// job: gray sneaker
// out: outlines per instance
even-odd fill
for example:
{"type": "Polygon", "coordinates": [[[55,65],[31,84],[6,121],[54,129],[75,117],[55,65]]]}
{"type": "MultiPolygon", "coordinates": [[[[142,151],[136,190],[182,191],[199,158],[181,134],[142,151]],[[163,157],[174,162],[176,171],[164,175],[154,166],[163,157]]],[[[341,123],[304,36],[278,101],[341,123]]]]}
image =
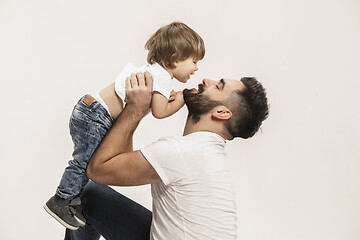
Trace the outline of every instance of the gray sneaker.
{"type": "Polygon", "coordinates": [[[64,226],[69,229],[72,230],[76,230],[78,229],[80,225],[73,215],[70,209],[71,208],[69,204],[73,201],[71,200],[63,199],[56,195],[55,195],[49,199],[44,206],[44,209],[59,222],[64,226]]]}
{"type": "Polygon", "coordinates": [[[82,208],[81,201],[80,197],[75,197],[69,204],[71,213],[72,213],[75,218],[78,222],[81,227],[82,225],[82,227],[86,225],[86,220],[82,213],[82,208]]]}

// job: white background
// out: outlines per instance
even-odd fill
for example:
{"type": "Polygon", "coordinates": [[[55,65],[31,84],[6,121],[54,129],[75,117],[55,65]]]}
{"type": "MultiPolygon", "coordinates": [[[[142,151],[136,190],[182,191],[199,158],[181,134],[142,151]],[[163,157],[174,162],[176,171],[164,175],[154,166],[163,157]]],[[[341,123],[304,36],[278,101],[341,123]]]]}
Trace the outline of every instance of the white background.
{"type": "MultiPolygon", "coordinates": [[[[271,112],[260,133],[250,140],[238,139],[228,143],[227,148],[233,183],[237,195],[238,215],[238,240],[360,240],[360,128],[359,94],[360,82],[360,2],[356,0],[247,0],[197,1],[193,0],[167,1],[61,0],[0,0],[0,78],[1,82],[0,167],[0,240],[32,239],[36,240],[63,239],[64,229],[43,210],[42,206],[53,193],[71,156],[72,144],[68,129],[68,120],[75,103],[83,94],[96,92],[112,82],[125,64],[130,61],[137,65],[145,64],[146,52],[143,46],[152,33],[162,26],[176,20],[185,22],[202,36],[206,45],[206,56],[199,64],[199,70],[186,85],[178,85],[178,89],[195,86],[205,77],[215,79],[225,77],[238,79],[243,76],[256,76],[267,89],[271,112]]],[[[184,107],[179,113],[165,120],[156,120],[148,115],[142,122],[135,135],[135,147],[139,148],[163,136],[182,134],[187,111],[184,107]]],[[[149,186],[117,189],[150,208],[151,202],[149,186]]]]}

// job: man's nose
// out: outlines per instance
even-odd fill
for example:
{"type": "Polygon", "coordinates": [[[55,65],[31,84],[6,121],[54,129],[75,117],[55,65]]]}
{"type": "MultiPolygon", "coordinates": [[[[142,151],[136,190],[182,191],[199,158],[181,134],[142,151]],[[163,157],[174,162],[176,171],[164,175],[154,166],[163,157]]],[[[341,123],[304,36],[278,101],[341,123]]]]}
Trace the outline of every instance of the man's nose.
{"type": "Polygon", "coordinates": [[[203,83],[205,86],[206,87],[216,84],[216,81],[214,80],[207,79],[203,79],[203,83]]]}

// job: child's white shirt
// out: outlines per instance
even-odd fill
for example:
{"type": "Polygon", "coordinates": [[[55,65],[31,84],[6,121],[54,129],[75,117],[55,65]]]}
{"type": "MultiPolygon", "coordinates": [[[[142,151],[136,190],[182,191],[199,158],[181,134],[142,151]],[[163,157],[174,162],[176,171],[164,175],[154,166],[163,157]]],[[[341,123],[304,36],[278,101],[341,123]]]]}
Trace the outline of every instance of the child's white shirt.
{"type": "MultiPolygon", "coordinates": [[[[160,93],[168,99],[169,99],[171,91],[174,89],[174,82],[170,75],[162,66],[157,63],[150,65],[144,65],[141,67],[135,67],[132,63],[128,63],[122,70],[118,76],[115,82],[115,91],[117,95],[121,98],[123,103],[123,107],[125,107],[126,101],[125,102],[126,90],[126,78],[133,73],[142,72],[143,74],[146,70],[148,72],[152,75],[153,81],[153,91],[156,91],[160,93]]],[[[98,92],[94,94],[91,94],[97,101],[101,103],[108,112],[110,114],[109,108],[105,103],[98,92]]],[[[146,115],[151,111],[149,110],[146,115]]]]}
{"type": "Polygon", "coordinates": [[[125,82],[127,77],[131,76],[132,73],[140,72],[144,73],[146,71],[150,73],[153,79],[153,91],[156,91],[160,93],[168,99],[169,99],[171,91],[174,89],[174,84],[173,80],[170,75],[162,66],[157,63],[150,65],[145,65],[141,67],[135,67],[132,63],[128,63],[123,69],[116,79],[115,84],[115,90],[117,94],[123,101],[123,107],[126,103],[125,99],[126,93],[126,84],[125,82]]]}

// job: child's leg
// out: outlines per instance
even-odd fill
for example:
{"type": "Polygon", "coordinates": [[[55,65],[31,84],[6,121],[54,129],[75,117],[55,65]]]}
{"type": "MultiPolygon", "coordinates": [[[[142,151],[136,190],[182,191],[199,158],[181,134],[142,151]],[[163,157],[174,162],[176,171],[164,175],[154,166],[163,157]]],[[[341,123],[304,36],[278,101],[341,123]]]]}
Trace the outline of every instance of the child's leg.
{"type": "Polygon", "coordinates": [[[88,179],[86,175],[86,167],[93,153],[101,141],[112,124],[112,120],[106,109],[98,102],[90,96],[82,98],[75,107],[71,116],[69,125],[70,131],[74,145],[73,155],[73,160],[69,160],[69,165],[65,170],[57,190],[55,194],[64,199],[72,199],[80,194],[82,187],[87,183],[88,179]]]}
{"type": "MultiPolygon", "coordinates": [[[[68,216],[74,214],[75,216],[80,217],[79,222],[84,224],[82,220],[86,220],[79,214],[80,208],[80,199],[75,199],[80,193],[83,187],[88,181],[86,174],[86,168],[90,158],[112,124],[112,120],[108,112],[103,106],[90,96],[84,96],[75,106],[70,119],[70,133],[74,142],[73,159],[69,161],[68,167],[66,168],[56,192],[56,195],[46,203],[45,209],[65,226],[71,229],[74,224],[77,224],[68,216]],[[65,220],[59,215],[64,215],[68,218],[65,222],[61,222],[58,218],[65,220]],[[52,205],[54,205],[54,210],[52,210],[52,205]],[[66,222],[70,220],[70,224],[66,222]]],[[[76,228],[79,226],[73,226],[76,228]]]]}

